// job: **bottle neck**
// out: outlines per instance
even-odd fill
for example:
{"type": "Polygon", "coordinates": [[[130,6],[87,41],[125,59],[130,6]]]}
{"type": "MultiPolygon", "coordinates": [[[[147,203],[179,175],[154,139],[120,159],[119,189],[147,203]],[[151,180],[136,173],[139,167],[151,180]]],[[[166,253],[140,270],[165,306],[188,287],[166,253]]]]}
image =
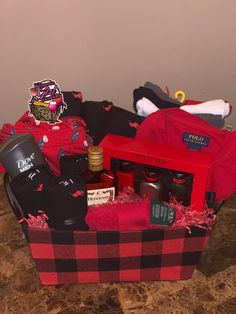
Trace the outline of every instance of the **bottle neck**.
{"type": "Polygon", "coordinates": [[[88,169],[93,172],[99,172],[103,170],[103,163],[99,164],[89,162],[88,165],[88,169]]]}

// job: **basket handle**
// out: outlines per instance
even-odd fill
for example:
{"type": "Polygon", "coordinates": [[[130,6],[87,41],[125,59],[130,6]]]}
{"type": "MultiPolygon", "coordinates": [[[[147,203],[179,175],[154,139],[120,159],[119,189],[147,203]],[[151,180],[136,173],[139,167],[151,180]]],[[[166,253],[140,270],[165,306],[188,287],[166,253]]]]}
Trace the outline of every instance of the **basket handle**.
{"type": "Polygon", "coordinates": [[[6,194],[12,209],[17,219],[20,220],[22,219],[24,215],[22,210],[11,188],[10,183],[10,178],[8,173],[6,172],[5,171],[3,179],[3,183],[5,190],[6,194]]]}
{"type": "Polygon", "coordinates": [[[206,191],[205,195],[206,199],[206,203],[208,207],[208,208],[212,208],[213,209],[215,214],[217,214],[221,207],[224,202],[224,200],[216,202],[215,201],[216,193],[211,191],[206,191]]]}
{"type": "Polygon", "coordinates": [[[219,211],[224,202],[224,200],[220,201],[214,205],[214,206],[213,208],[215,213],[216,215],[219,211]]]}

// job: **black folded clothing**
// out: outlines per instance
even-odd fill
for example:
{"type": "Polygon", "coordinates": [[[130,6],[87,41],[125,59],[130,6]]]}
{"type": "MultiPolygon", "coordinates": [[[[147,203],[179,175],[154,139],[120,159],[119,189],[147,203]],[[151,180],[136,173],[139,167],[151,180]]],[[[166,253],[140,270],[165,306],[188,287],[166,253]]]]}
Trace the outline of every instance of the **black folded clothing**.
{"type": "MultiPolygon", "coordinates": [[[[129,137],[135,137],[136,132],[139,126],[143,121],[143,117],[139,116],[135,113],[130,112],[124,109],[119,107],[113,106],[110,113],[108,124],[106,128],[106,132],[107,134],[111,134],[129,137]]],[[[105,133],[104,136],[106,135],[105,133]]]]}
{"type": "Polygon", "coordinates": [[[82,94],[79,92],[66,91],[63,92],[64,100],[67,105],[67,109],[61,114],[61,117],[72,116],[79,116],[85,121],[87,128],[88,133],[92,141],[93,145],[98,145],[105,135],[109,133],[129,137],[134,137],[136,133],[137,128],[143,122],[143,117],[139,116],[135,113],[130,112],[122,108],[113,105],[113,103],[105,100],[101,101],[82,101],[82,94]]]}
{"type": "Polygon", "coordinates": [[[92,138],[93,144],[94,145],[98,145],[103,138],[104,136],[107,132],[107,127],[110,115],[110,111],[113,106],[114,105],[110,102],[103,100],[105,101],[98,101],[100,102],[92,101],[86,101],[81,104],[81,116],[84,120],[87,126],[88,133],[91,138],[92,138]]]}
{"type": "Polygon", "coordinates": [[[24,172],[16,177],[11,181],[11,188],[18,202],[22,209],[24,216],[27,218],[29,214],[34,216],[38,215],[39,211],[43,211],[49,217],[48,224],[49,226],[56,229],[60,229],[87,230],[88,228],[85,222],[85,216],[87,212],[87,194],[85,184],[78,176],[63,176],[57,177],[53,175],[47,166],[39,166],[41,167],[36,167],[24,172]]]}
{"type": "MultiPolygon", "coordinates": [[[[169,104],[173,104],[177,107],[181,106],[181,103],[176,99],[171,98],[171,97],[164,92],[158,85],[148,81],[146,83],[145,81],[144,88],[146,88],[151,89],[158,97],[161,100],[165,102],[167,106],[165,107],[168,108],[169,106],[169,104]]],[[[141,96],[144,97],[146,96],[141,96]]]]}
{"type": "Polygon", "coordinates": [[[45,184],[47,184],[52,180],[54,176],[50,170],[47,165],[43,165],[34,167],[24,172],[13,178],[10,184],[13,192],[18,202],[21,207],[23,212],[27,218],[28,214],[37,215],[38,211],[44,208],[48,202],[47,195],[45,195],[44,190],[45,184]]]}
{"type": "Polygon", "coordinates": [[[87,126],[88,132],[91,137],[93,141],[93,145],[98,145],[105,135],[110,133],[111,134],[124,136],[129,137],[134,137],[136,133],[138,126],[143,122],[143,118],[134,113],[128,111],[122,108],[114,106],[113,103],[106,101],[97,102],[91,101],[86,101],[81,104],[81,116],[85,121],[87,126]]]}
{"type": "Polygon", "coordinates": [[[78,154],[74,155],[64,155],[60,157],[60,161],[61,175],[78,175],[86,171],[88,167],[88,155],[86,154],[78,154]]]}
{"type": "Polygon", "coordinates": [[[82,96],[81,92],[77,91],[65,91],[63,92],[62,92],[64,99],[65,104],[66,102],[67,108],[61,114],[60,116],[62,117],[73,116],[80,116],[81,114],[80,109],[81,111],[82,96]]]}
{"type": "Polygon", "coordinates": [[[137,106],[136,108],[137,101],[138,101],[144,97],[151,101],[157,108],[158,109],[165,109],[173,107],[180,107],[181,105],[182,104],[177,101],[174,101],[174,100],[170,98],[165,96],[163,92],[155,93],[152,89],[145,87],[141,86],[138,88],[134,89],[133,94],[133,106],[135,111],[137,112],[137,106]]]}
{"type": "Polygon", "coordinates": [[[55,177],[50,183],[45,186],[45,192],[47,196],[48,201],[47,208],[45,208],[45,212],[49,218],[48,222],[49,226],[56,229],[65,230],[89,230],[85,222],[85,218],[87,211],[87,193],[85,184],[82,179],[77,176],[61,176],[59,177],[55,177]]]}

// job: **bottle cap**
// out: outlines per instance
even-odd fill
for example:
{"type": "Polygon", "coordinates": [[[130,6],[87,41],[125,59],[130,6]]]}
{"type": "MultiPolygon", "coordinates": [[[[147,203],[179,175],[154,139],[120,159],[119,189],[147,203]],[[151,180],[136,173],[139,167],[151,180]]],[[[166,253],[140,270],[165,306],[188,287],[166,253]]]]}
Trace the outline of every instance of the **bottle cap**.
{"type": "Polygon", "coordinates": [[[98,155],[103,154],[103,148],[99,146],[92,146],[88,148],[88,151],[89,155],[98,155]]]}
{"type": "Polygon", "coordinates": [[[173,172],[173,181],[176,183],[183,183],[185,182],[188,175],[189,174],[178,172],[173,172]]]}
{"type": "Polygon", "coordinates": [[[103,169],[103,148],[99,146],[91,146],[93,147],[89,147],[88,152],[88,157],[89,169],[93,171],[98,171],[103,169]]]}
{"type": "Polygon", "coordinates": [[[144,171],[145,179],[149,182],[157,182],[159,179],[161,175],[161,171],[157,168],[151,167],[144,167],[143,173],[144,171]]]}
{"type": "Polygon", "coordinates": [[[128,173],[133,171],[133,163],[128,161],[122,160],[120,163],[120,170],[123,172],[128,173]]]}

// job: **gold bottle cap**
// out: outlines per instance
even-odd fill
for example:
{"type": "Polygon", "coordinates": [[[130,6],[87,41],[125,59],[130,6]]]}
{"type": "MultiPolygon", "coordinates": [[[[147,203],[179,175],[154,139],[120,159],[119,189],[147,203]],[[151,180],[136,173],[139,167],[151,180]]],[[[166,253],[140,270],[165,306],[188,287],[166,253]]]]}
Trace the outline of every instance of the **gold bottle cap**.
{"type": "Polygon", "coordinates": [[[89,155],[98,155],[103,154],[103,148],[99,146],[92,146],[88,148],[88,151],[89,155]]]}
{"type": "Polygon", "coordinates": [[[91,170],[98,171],[103,169],[103,148],[99,146],[93,146],[88,148],[88,157],[89,169],[91,170]]]}

